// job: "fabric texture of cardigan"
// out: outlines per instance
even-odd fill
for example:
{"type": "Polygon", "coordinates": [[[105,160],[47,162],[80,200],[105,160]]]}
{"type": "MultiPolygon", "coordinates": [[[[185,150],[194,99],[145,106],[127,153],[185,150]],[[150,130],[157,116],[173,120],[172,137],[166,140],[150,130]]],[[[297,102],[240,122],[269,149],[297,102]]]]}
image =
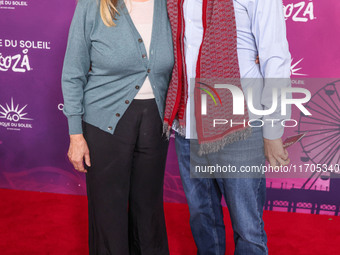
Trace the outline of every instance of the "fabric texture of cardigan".
{"type": "Polygon", "coordinates": [[[105,26],[101,19],[98,2],[94,0],[79,0],[74,15],[70,28],[62,75],[62,88],[64,100],[64,114],[68,117],[69,134],[82,134],[82,120],[112,134],[118,122],[140,89],[148,76],[155,96],[161,120],[164,115],[165,100],[174,62],[170,23],[169,23],[166,6],[166,0],[155,0],[151,43],[148,55],[142,39],[133,23],[123,0],[119,0],[117,7],[119,13],[115,21],[116,26],[110,27],[105,26]]]}

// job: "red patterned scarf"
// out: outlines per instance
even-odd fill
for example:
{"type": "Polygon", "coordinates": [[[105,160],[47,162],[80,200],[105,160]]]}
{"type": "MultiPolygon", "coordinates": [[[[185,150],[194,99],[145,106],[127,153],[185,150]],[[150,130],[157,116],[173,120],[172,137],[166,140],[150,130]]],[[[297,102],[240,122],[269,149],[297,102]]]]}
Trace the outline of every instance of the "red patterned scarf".
{"type": "MultiPolygon", "coordinates": [[[[244,139],[250,135],[251,129],[243,124],[235,125],[226,124],[213,126],[213,119],[222,119],[231,120],[235,123],[247,123],[249,119],[246,105],[245,104],[245,115],[233,115],[233,100],[232,95],[228,89],[214,89],[214,83],[219,82],[231,84],[242,90],[240,79],[240,75],[237,52],[237,39],[236,24],[233,4],[233,0],[203,0],[203,39],[199,53],[197,62],[195,92],[194,96],[195,104],[195,112],[197,133],[200,146],[200,153],[204,154],[218,151],[226,145],[238,140],[244,139]],[[207,115],[201,115],[201,93],[207,93],[197,87],[214,90],[220,98],[219,106],[212,100],[207,100],[207,115]]],[[[183,4],[184,0],[168,0],[168,12],[172,30],[175,58],[175,63],[167,96],[164,120],[164,128],[168,133],[175,119],[179,121],[179,131],[185,130],[185,112],[188,93],[188,87],[185,67],[184,50],[184,29],[183,4]]]]}

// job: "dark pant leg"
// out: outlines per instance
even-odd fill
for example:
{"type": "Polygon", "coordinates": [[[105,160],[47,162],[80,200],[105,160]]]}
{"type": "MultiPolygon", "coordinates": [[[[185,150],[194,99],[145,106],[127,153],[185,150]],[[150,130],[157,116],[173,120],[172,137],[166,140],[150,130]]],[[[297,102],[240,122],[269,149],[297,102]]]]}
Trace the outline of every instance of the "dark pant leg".
{"type": "Polygon", "coordinates": [[[129,117],[132,109],[129,108],[119,122],[113,135],[101,130],[94,126],[84,123],[84,135],[89,147],[90,153],[91,164],[86,175],[87,190],[89,210],[89,251],[90,255],[125,255],[129,254],[128,238],[128,201],[133,154],[138,129],[137,120],[133,121],[129,117]]]}
{"type": "Polygon", "coordinates": [[[162,135],[162,124],[156,103],[154,99],[147,100],[134,100],[133,103],[141,112],[141,117],[138,136],[133,158],[129,204],[129,223],[130,245],[130,254],[137,255],[137,254],[146,255],[169,255],[163,207],[163,184],[165,167],[168,144],[166,137],[162,135]]]}

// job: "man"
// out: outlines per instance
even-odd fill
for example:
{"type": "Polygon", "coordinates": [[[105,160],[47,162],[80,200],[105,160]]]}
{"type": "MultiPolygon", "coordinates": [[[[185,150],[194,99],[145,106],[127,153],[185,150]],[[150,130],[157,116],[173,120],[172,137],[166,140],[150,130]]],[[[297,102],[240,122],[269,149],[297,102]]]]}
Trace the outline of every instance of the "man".
{"type": "MultiPolygon", "coordinates": [[[[238,169],[242,166],[264,166],[266,157],[272,166],[289,164],[288,153],[283,147],[281,138],[284,130],[279,121],[290,115],[290,108],[285,116],[281,116],[279,105],[273,113],[263,116],[258,116],[249,111],[244,114],[244,123],[251,119],[263,119],[260,125],[258,120],[255,126],[264,126],[251,129],[241,124],[234,127],[221,126],[216,132],[206,125],[206,117],[202,115],[201,90],[197,90],[202,84],[199,79],[231,79],[244,93],[249,86],[253,89],[252,105],[257,109],[268,110],[272,105],[272,91],[276,88],[289,87],[290,68],[291,58],[288,47],[282,1],[275,0],[168,0],[168,10],[173,36],[175,56],[175,64],[167,97],[167,102],[164,121],[166,131],[172,126],[176,132],[176,148],[181,176],[190,211],[190,223],[193,236],[200,255],[214,254],[219,255],[225,254],[225,233],[221,200],[222,193],[228,206],[234,232],[235,254],[268,254],[267,240],[262,217],[266,189],[265,180],[262,175],[254,175],[261,178],[190,178],[190,168],[197,164],[209,164],[232,165],[238,169]],[[271,80],[266,78],[286,78],[281,80],[271,80]],[[260,65],[256,64],[256,56],[259,56],[260,65]],[[196,82],[192,82],[191,78],[196,78],[196,82]],[[236,81],[241,78],[241,82],[236,81]]],[[[220,111],[229,116],[232,108],[230,95],[219,93],[222,99],[221,104],[227,102],[220,111]]],[[[218,116],[219,112],[208,106],[208,111],[218,116]]],[[[205,83],[207,89],[212,87],[205,83]]],[[[275,95],[279,98],[280,92],[275,95]]]]}

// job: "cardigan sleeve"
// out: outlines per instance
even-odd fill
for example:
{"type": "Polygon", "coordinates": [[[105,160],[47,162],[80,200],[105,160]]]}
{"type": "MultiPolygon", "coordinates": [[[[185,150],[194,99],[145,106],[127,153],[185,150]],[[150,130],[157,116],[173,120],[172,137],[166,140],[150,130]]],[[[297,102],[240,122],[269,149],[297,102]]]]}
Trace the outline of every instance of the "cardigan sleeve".
{"type": "Polygon", "coordinates": [[[73,18],[70,27],[67,45],[62,72],[62,90],[64,101],[64,105],[63,112],[68,120],[69,134],[82,134],[82,116],[84,112],[83,102],[84,88],[87,82],[87,78],[90,67],[90,52],[91,44],[89,39],[89,35],[91,26],[89,19],[87,16],[88,4],[89,0],[79,0],[77,4],[73,18]]]}

